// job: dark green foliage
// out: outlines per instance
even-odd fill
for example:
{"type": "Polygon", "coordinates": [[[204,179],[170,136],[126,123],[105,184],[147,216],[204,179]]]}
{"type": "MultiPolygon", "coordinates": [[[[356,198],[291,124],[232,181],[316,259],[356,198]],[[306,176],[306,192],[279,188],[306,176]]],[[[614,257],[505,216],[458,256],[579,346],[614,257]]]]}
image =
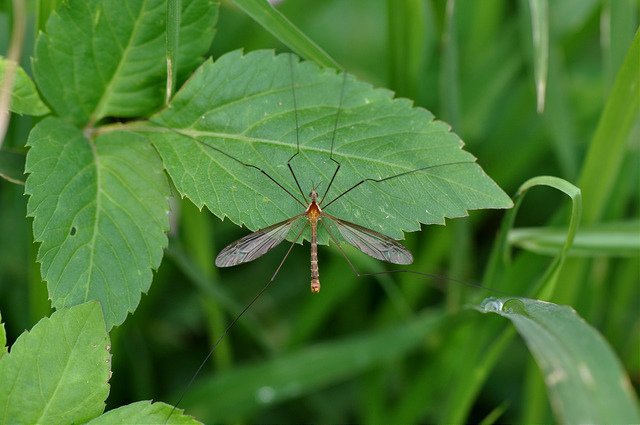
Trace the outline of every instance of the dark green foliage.
{"type": "MultiPolygon", "coordinates": [[[[262,422],[377,423],[549,422],[638,422],[637,379],[640,375],[639,190],[637,131],[640,125],[638,2],[536,1],[287,1],[277,11],[258,0],[234,0],[234,7],[207,0],[159,1],[74,0],[38,5],[39,37],[22,50],[34,53],[17,68],[9,108],[14,114],[0,153],[0,324],[0,423],[196,423],[262,422]],[[181,399],[189,380],[228,324],[267,282],[282,259],[285,246],[248,265],[218,272],[212,265],[216,252],[243,234],[303,212],[303,207],[256,168],[264,170],[295,196],[303,198],[286,166],[299,141],[300,153],[291,163],[305,194],[314,186],[323,194],[336,166],[330,155],[342,165],[324,205],[357,182],[425,169],[378,183],[368,181],[329,206],[327,212],[400,239],[414,254],[413,274],[397,273],[357,278],[327,235],[320,233],[321,294],[310,296],[308,245],[296,246],[273,284],[232,329],[181,399]],[[516,208],[507,213],[471,210],[511,207],[511,200],[500,188],[515,194],[516,208]],[[283,43],[306,60],[280,53],[283,43]],[[459,284],[474,280],[495,292],[459,284]],[[349,76],[327,67],[340,63],[349,76]],[[468,308],[499,313],[512,321],[468,308]]],[[[345,246],[347,256],[363,272],[384,271],[389,267],[345,246]]],[[[0,57],[0,84],[13,67],[0,57]]]]}

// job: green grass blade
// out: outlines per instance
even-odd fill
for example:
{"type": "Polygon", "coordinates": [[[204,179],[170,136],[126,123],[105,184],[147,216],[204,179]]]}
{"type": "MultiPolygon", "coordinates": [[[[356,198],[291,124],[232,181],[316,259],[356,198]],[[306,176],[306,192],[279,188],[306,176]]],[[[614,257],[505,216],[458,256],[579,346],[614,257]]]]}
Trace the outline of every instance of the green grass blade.
{"type": "Polygon", "coordinates": [[[270,5],[269,2],[261,0],[232,0],[233,2],[259,24],[299,55],[304,58],[311,60],[324,67],[331,67],[337,69],[341,69],[340,65],[334,60],[319,46],[314,42],[292,23],[281,13],[270,5]]]}
{"type": "Polygon", "coordinates": [[[529,7],[531,15],[531,19],[533,46],[533,54],[534,72],[538,113],[544,112],[546,91],[548,67],[549,47],[549,23],[548,0],[529,0],[529,7]]]}
{"type": "Polygon", "coordinates": [[[622,66],[619,72],[591,143],[577,184],[581,188],[585,200],[584,215],[585,224],[592,224],[600,220],[607,207],[612,190],[615,183],[628,148],[627,144],[632,130],[640,120],[640,54],[640,29],[636,34],[622,66]]]}
{"type": "Polygon", "coordinates": [[[302,349],[256,365],[243,367],[208,378],[187,394],[183,402],[185,409],[200,418],[206,423],[223,422],[230,422],[256,411],[262,406],[269,406],[345,380],[405,355],[421,344],[424,336],[436,330],[446,322],[446,316],[436,311],[427,311],[400,325],[370,332],[360,336],[352,336],[342,341],[320,344],[302,349]]]}
{"type": "Polygon", "coordinates": [[[448,0],[446,4],[443,57],[440,72],[440,99],[441,103],[440,108],[443,115],[443,119],[447,120],[456,129],[460,122],[460,93],[458,57],[457,23],[456,8],[456,4],[455,0],[448,0]]]}
{"type": "Polygon", "coordinates": [[[167,74],[165,98],[165,105],[168,104],[176,89],[178,66],[178,54],[182,5],[182,0],[167,0],[166,7],[166,62],[167,74]]]}
{"type": "Polygon", "coordinates": [[[604,61],[605,74],[608,90],[613,85],[616,74],[623,63],[629,47],[633,40],[633,36],[638,27],[638,11],[639,5],[637,1],[606,0],[604,6],[601,19],[602,25],[602,42],[604,61]]]}
{"type": "Polygon", "coordinates": [[[24,185],[25,180],[24,169],[26,157],[24,153],[11,151],[11,150],[4,149],[0,151],[0,177],[6,180],[16,184],[24,185]]]}
{"type": "Polygon", "coordinates": [[[424,54],[426,50],[427,38],[427,29],[425,24],[427,4],[420,0],[399,1],[387,0],[389,49],[391,58],[389,62],[391,87],[396,91],[397,95],[413,98],[417,97],[418,80],[424,71],[423,67],[425,59],[424,54]]]}
{"type": "Polygon", "coordinates": [[[7,352],[7,342],[6,333],[5,329],[4,324],[2,321],[2,316],[0,311],[0,360],[7,352]]]}
{"type": "MultiPolygon", "coordinates": [[[[516,195],[514,208],[508,212],[504,220],[509,223],[508,227],[512,227],[518,210],[527,191],[533,187],[538,186],[548,186],[561,191],[571,198],[572,204],[570,221],[565,240],[561,248],[545,273],[545,277],[542,278],[540,282],[541,287],[538,296],[542,299],[548,299],[554,292],[558,276],[574,240],[582,212],[582,197],[580,189],[565,180],[556,177],[548,176],[540,176],[530,179],[522,184],[516,195]]],[[[504,254],[507,261],[510,255],[508,245],[504,244],[505,249],[504,254]]]]}
{"type": "MultiPolygon", "coordinates": [[[[581,228],[576,234],[572,245],[567,254],[568,256],[593,257],[611,256],[616,257],[640,257],[640,222],[628,222],[610,223],[581,228]]],[[[541,227],[539,228],[518,228],[509,232],[509,243],[532,252],[545,255],[555,255],[564,246],[566,237],[566,230],[550,227],[541,227]]]]}

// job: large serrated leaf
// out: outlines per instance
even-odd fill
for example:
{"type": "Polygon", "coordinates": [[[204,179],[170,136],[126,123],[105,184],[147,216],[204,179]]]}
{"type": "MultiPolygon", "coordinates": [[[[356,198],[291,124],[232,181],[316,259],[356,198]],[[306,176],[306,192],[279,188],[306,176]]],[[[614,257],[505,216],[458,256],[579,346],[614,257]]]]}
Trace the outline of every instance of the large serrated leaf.
{"type": "Polygon", "coordinates": [[[174,425],[196,425],[201,423],[192,417],[184,414],[181,409],[175,409],[171,406],[160,402],[153,403],[150,401],[140,401],[124,406],[118,408],[105,413],[99,417],[87,423],[87,425],[102,425],[125,424],[150,425],[157,424],[174,425]]]}
{"type": "MultiPolygon", "coordinates": [[[[147,115],[161,106],[164,98],[164,82],[166,78],[165,47],[165,0],[136,0],[123,2],[118,0],[72,0],[62,4],[48,20],[45,32],[38,37],[33,65],[35,78],[42,93],[57,114],[70,120],[79,125],[95,122],[106,116],[131,117],[147,115]]],[[[214,25],[217,15],[217,3],[212,0],[183,0],[178,60],[179,72],[185,75],[192,71],[200,62],[200,58],[208,49],[214,33],[214,25]]]]}
{"type": "Polygon", "coordinates": [[[413,107],[408,99],[392,99],[392,93],[335,73],[307,62],[299,63],[288,55],[275,55],[268,50],[244,54],[233,52],[202,66],[175,97],[167,109],[152,118],[153,122],[163,127],[151,136],[176,187],[199,207],[206,205],[213,213],[254,230],[302,212],[301,205],[256,169],[245,166],[230,157],[262,169],[298,198],[302,197],[287,167],[287,161],[296,151],[296,137],[299,137],[300,153],[291,163],[305,194],[316,186],[323,195],[336,166],[330,159],[332,140],[336,140],[332,157],[342,165],[323,205],[327,206],[334,197],[363,179],[380,179],[425,167],[434,167],[377,183],[367,182],[329,206],[330,213],[399,239],[405,231],[417,231],[421,224],[444,223],[444,217],[462,217],[471,209],[511,207],[511,199],[480,169],[472,155],[462,150],[462,142],[445,123],[434,120],[433,115],[425,109],[413,107]]]}
{"type": "Polygon", "coordinates": [[[5,80],[7,69],[10,67],[13,73],[13,80],[9,110],[16,113],[38,116],[47,114],[49,110],[47,106],[41,100],[33,82],[23,69],[15,63],[0,56],[0,87],[2,87],[5,80]]]}
{"type": "Polygon", "coordinates": [[[92,140],[86,139],[80,130],[56,118],[47,118],[35,127],[29,137],[26,170],[30,174],[26,182],[25,192],[29,195],[28,214],[34,217],[33,228],[35,241],[42,242],[38,254],[42,275],[48,284],[49,294],[56,308],[71,306],[90,300],[97,300],[101,302],[108,327],[122,323],[128,312],[132,312],[139,302],[141,294],[149,288],[152,278],[152,270],[159,266],[167,239],[165,233],[168,229],[168,201],[169,189],[156,152],[143,137],[129,133],[110,133],[92,140]]]}
{"type": "Polygon", "coordinates": [[[511,320],[527,344],[543,374],[552,407],[559,422],[571,424],[584,423],[640,423],[640,416],[636,396],[629,380],[614,352],[598,332],[584,321],[571,307],[525,298],[507,298],[501,299],[489,298],[483,302],[480,311],[496,313],[511,320]]]}
{"type": "Polygon", "coordinates": [[[108,350],[109,340],[98,303],[94,302],[55,312],[50,317],[40,320],[30,332],[23,333],[11,347],[11,352],[0,359],[0,423],[41,424],[82,423],[98,415],[103,411],[109,391],[110,355],[108,350]]]}

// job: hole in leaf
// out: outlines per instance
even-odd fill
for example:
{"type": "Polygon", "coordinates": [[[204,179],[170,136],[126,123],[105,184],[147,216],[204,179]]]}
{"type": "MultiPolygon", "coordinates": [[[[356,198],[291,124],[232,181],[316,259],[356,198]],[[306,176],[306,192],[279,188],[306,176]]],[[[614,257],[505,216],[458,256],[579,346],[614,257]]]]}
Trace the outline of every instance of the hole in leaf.
{"type": "Polygon", "coordinates": [[[74,226],[72,226],[70,230],[70,235],[73,236],[77,233],[77,228],[74,226]]]}

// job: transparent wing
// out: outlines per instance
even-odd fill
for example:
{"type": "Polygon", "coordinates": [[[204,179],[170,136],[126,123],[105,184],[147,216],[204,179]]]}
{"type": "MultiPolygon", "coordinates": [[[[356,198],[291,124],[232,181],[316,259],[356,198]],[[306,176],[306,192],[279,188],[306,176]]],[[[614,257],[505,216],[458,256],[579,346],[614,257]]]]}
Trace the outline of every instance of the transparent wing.
{"type": "Polygon", "coordinates": [[[363,252],[377,259],[396,264],[412,264],[413,258],[411,252],[395,240],[384,235],[356,224],[339,219],[323,212],[323,217],[330,219],[336,226],[341,234],[347,242],[363,252]]]}
{"type": "Polygon", "coordinates": [[[280,244],[286,237],[293,224],[304,215],[300,214],[291,218],[260,230],[250,234],[225,247],[218,255],[215,260],[216,267],[228,267],[252,261],[268,252],[270,250],[280,244]]]}

